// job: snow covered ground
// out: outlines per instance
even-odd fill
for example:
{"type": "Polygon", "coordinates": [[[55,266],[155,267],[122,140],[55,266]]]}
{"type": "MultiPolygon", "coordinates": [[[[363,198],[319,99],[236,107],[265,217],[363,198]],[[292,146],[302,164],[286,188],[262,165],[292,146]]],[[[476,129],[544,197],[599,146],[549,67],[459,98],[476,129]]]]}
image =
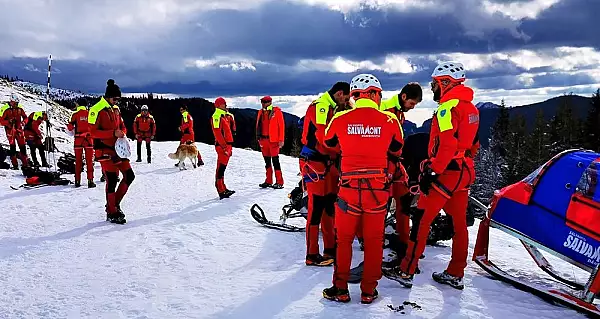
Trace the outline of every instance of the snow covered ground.
{"type": "MultiPolygon", "coordinates": [[[[282,156],[287,188],[280,190],[257,188],[264,177],[262,159],[259,152],[235,149],[226,174],[228,188],[238,191],[229,199],[219,200],[214,187],[215,152],[213,146],[198,143],[206,165],[194,170],[180,171],[166,155],[176,149],[177,142],[153,143],[153,164],[133,163],[136,178],[121,206],[129,220],[124,226],[104,222],[104,184],[99,182],[100,170],[96,164],[95,176],[99,186],[95,189],[55,186],[29,190],[11,190],[8,186],[22,184],[23,178],[14,171],[0,171],[0,277],[0,318],[393,318],[583,318],[577,312],[549,304],[534,296],[488,278],[483,270],[470,261],[465,278],[466,288],[463,292],[435,284],[430,277],[432,271],[443,269],[450,257],[450,247],[427,247],[426,258],[421,261],[422,275],[417,276],[412,290],[401,288],[397,283],[384,278],[379,285],[381,298],[370,306],[358,303],[360,292],[358,285],[351,285],[352,304],[337,304],[322,299],[320,290],[331,285],[332,268],[304,267],[304,233],[286,233],[262,227],[251,218],[248,210],[253,203],[259,203],[273,220],[278,218],[281,206],[287,202],[286,195],[297,181],[297,160],[282,156]],[[392,311],[387,305],[399,306],[405,301],[416,302],[422,310],[409,307],[406,314],[392,311]]],[[[534,266],[516,240],[493,230],[491,255],[499,264],[525,268],[534,266]]],[[[470,228],[471,253],[478,224],[470,228]]],[[[354,263],[358,263],[363,256],[356,244],[354,263]]],[[[531,278],[544,275],[537,271],[531,278]]]]}
{"type": "MultiPolygon", "coordinates": [[[[469,262],[465,278],[466,289],[462,292],[433,282],[430,272],[442,270],[450,258],[450,242],[443,243],[446,247],[428,247],[420,266],[424,273],[417,276],[412,290],[403,289],[395,282],[382,278],[378,288],[381,297],[371,305],[361,305],[359,285],[350,285],[353,303],[337,304],[321,299],[321,289],[331,286],[332,268],[313,268],[304,266],[305,245],[303,233],[286,233],[264,228],[254,221],[248,212],[252,204],[260,203],[271,220],[277,220],[289,192],[297,182],[297,160],[286,156],[281,158],[287,188],[279,190],[257,188],[264,178],[264,165],[260,153],[236,148],[225,176],[229,188],[238,191],[230,199],[219,200],[213,184],[216,158],[213,145],[199,144],[206,166],[181,172],[166,155],[176,150],[177,142],[153,143],[153,163],[131,163],[137,176],[121,206],[129,220],[124,226],[104,222],[104,184],[99,182],[100,166],[95,164],[96,189],[55,186],[26,190],[13,190],[9,187],[25,182],[19,171],[0,171],[0,318],[345,318],[584,318],[580,313],[553,305],[501,282],[492,280],[475,263],[469,262]],[[408,306],[404,313],[392,311],[388,306],[398,307],[406,301],[415,302],[421,309],[408,306]]],[[[498,265],[532,281],[540,282],[548,276],[537,269],[517,240],[492,229],[490,256],[498,265]]],[[[70,111],[51,103],[53,134],[61,151],[71,151],[71,138],[63,129],[70,111]]],[[[0,82],[0,101],[5,101],[12,92],[17,92],[27,113],[45,109],[45,104],[34,95],[18,87],[0,82]]],[[[559,269],[569,278],[584,282],[587,274],[563,263],[559,269]]],[[[470,229],[470,254],[473,249],[478,223],[470,229]]],[[[363,253],[355,245],[354,266],[360,262],[363,253]]],[[[4,131],[0,129],[0,142],[6,143],[4,131]]],[[[292,220],[291,223],[301,224],[304,220],[292,220]]]]}

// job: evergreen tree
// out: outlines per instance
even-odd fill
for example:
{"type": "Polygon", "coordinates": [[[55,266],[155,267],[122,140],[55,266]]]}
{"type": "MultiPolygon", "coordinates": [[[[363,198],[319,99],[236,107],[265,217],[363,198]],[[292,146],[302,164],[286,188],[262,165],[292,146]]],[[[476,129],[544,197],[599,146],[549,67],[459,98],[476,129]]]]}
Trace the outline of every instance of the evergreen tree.
{"type": "Polygon", "coordinates": [[[542,164],[546,162],[551,156],[549,152],[550,143],[549,138],[549,123],[545,120],[543,110],[539,109],[537,112],[535,122],[531,133],[527,136],[526,143],[526,171],[531,172],[533,171],[542,164]]]}
{"type": "Polygon", "coordinates": [[[593,151],[600,152],[600,89],[596,89],[598,90],[592,95],[592,104],[585,121],[584,128],[584,134],[583,139],[585,148],[593,151]]]}
{"type": "Polygon", "coordinates": [[[509,121],[510,128],[507,141],[506,142],[508,152],[506,153],[505,160],[506,164],[505,173],[503,176],[503,181],[505,185],[514,183],[520,180],[529,174],[526,162],[527,145],[526,142],[527,131],[526,126],[526,118],[522,115],[518,115],[509,121]]]}
{"type": "Polygon", "coordinates": [[[494,165],[492,170],[497,171],[497,173],[491,182],[491,187],[498,189],[506,185],[507,177],[510,174],[508,168],[506,161],[507,151],[507,139],[509,132],[510,122],[509,124],[510,115],[503,98],[499,107],[499,112],[496,121],[490,130],[490,136],[488,152],[490,156],[494,161],[485,165],[494,165]]]}
{"type": "Polygon", "coordinates": [[[554,115],[550,121],[550,132],[549,136],[551,145],[549,149],[551,157],[568,149],[578,148],[582,147],[583,142],[582,127],[581,120],[574,116],[570,96],[565,96],[555,115],[554,115]]]}

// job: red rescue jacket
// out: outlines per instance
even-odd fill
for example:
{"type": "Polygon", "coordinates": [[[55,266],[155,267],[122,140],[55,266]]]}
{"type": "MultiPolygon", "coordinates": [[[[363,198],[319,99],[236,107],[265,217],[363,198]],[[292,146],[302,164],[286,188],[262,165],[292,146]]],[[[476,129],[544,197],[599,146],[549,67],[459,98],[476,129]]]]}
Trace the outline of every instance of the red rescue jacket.
{"type": "Polygon", "coordinates": [[[90,126],[88,122],[88,109],[84,106],[80,106],[72,115],[67,127],[69,131],[74,131],[75,138],[74,143],[75,147],[91,147],[93,142],[90,131],[90,126]]]}
{"type": "Polygon", "coordinates": [[[91,135],[94,139],[94,149],[99,150],[110,150],[114,151],[114,146],[118,137],[115,136],[115,131],[122,128],[122,123],[120,115],[115,112],[113,107],[102,97],[89,111],[88,120],[91,135]]]}
{"type": "Polygon", "coordinates": [[[194,128],[193,119],[189,112],[185,111],[182,115],[182,120],[180,128],[183,135],[184,134],[194,134],[194,128]]]}
{"type": "Polygon", "coordinates": [[[374,170],[388,170],[388,154],[399,158],[404,143],[403,134],[397,118],[394,114],[379,110],[376,103],[368,99],[358,99],[353,109],[336,113],[326,130],[324,139],[328,147],[340,146],[341,156],[341,175],[357,171],[374,170]]]}
{"type": "Polygon", "coordinates": [[[24,125],[27,123],[27,116],[22,106],[18,105],[16,108],[10,107],[5,110],[0,118],[0,125],[4,126],[8,129],[15,128],[18,130],[23,130],[24,125]]]}
{"type": "Polygon", "coordinates": [[[275,143],[280,142],[284,142],[285,138],[285,124],[284,120],[283,113],[279,107],[273,107],[272,105],[265,109],[261,109],[258,111],[256,125],[257,139],[263,139],[267,138],[270,142],[275,143]]]}
{"type": "Polygon", "coordinates": [[[43,114],[40,110],[39,112],[33,112],[29,114],[26,124],[24,128],[28,136],[40,138],[42,137],[42,134],[39,128],[42,123],[44,121],[44,117],[43,114]]]}
{"type": "Polygon", "coordinates": [[[143,114],[139,114],[135,117],[133,128],[134,134],[139,135],[148,136],[148,137],[156,135],[156,128],[155,121],[152,115],[148,114],[147,116],[141,115],[143,114]]]}
{"type": "Polygon", "coordinates": [[[479,131],[479,111],[472,103],[474,93],[472,89],[463,85],[458,85],[447,92],[440,100],[439,106],[434,115],[430,132],[429,149],[429,153],[431,164],[431,169],[438,174],[440,174],[447,169],[461,170],[460,165],[465,158],[470,159],[464,162],[472,169],[474,164],[472,160],[479,148],[478,129],[479,131]]]}
{"type": "Polygon", "coordinates": [[[326,147],[324,141],[325,130],[336,112],[337,105],[327,91],[316,100],[310,104],[306,112],[304,119],[302,137],[302,143],[304,146],[301,155],[309,160],[324,161],[337,157],[338,149],[326,147]]]}
{"type": "Polygon", "coordinates": [[[218,108],[216,108],[212,116],[211,121],[211,125],[215,139],[215,144],[222,147],[226,147],[228,145],[233,145],[236,128],[235,121],[233,115],[225,110],[218,108]]]}

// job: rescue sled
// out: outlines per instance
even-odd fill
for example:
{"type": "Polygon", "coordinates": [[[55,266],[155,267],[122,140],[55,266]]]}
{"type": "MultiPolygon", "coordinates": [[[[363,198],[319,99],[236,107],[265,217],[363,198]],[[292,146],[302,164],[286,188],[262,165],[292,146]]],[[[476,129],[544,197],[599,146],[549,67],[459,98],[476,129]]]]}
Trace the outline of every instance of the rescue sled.
{"type": "Polygon", "coordinates": [[[521,181],[504,188],[494,194],[486,215],[480,224],[473,256],[473,260],[482,268],[495,277],[525,291],[530,292],[548,301],[564,305],[589,315],[600,316],[600,306],[594,303],[594,299],[600,291],[600,276],[598,272],[600,261],[600,189],[598,184],[600,171],[600,154],[591,151],[569,150],[558,154],[521,181]],[[488,252],[490,226],[519,239],[525,248],[540,268],[556,280],[564,289],[550,288],[517,278],[502,270],[490,260],[488,252]],[[561,277],[539,251],[545,251],[591,274],[587,283],[578,283],[561,277]]]}

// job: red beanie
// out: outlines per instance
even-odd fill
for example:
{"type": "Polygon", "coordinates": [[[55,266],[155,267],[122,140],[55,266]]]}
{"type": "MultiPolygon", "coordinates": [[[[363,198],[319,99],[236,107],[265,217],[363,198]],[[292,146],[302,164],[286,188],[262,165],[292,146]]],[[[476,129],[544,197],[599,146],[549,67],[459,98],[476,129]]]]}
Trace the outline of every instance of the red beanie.
{"type": "Polygon", "coordinates": [[[214,103],[215,107],[219,107],[226,106],[226,102],[224,98],[220,97],[218,97],[215,101],[214,103]]]}
{"type": "Polygon", "coordinates": [[[259,100],[262,102],[272,102],[272,98],[269,96],[265,96],[259,100]]]}

